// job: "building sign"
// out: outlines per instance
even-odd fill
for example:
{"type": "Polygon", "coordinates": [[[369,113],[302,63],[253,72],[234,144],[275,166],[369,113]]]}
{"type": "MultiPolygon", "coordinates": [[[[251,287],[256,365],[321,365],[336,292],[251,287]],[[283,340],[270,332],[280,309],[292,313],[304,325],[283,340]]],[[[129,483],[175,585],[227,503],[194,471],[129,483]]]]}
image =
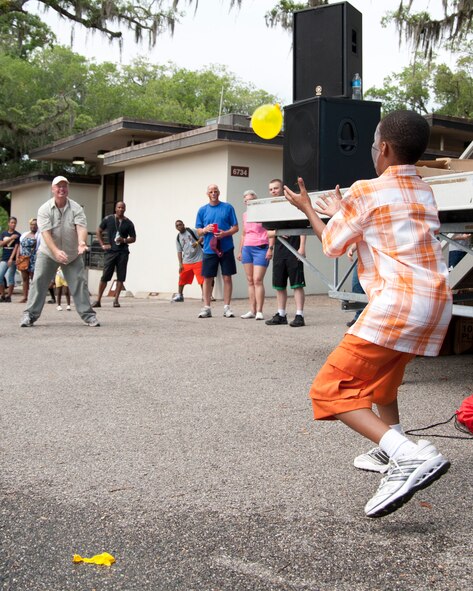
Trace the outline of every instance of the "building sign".
{"type": "Polygon", "coordinates": [[[245,177],[248,178],[249,176],[249,167],[241,166],[231,166],[231,176],[241,177],[245,177]]]}

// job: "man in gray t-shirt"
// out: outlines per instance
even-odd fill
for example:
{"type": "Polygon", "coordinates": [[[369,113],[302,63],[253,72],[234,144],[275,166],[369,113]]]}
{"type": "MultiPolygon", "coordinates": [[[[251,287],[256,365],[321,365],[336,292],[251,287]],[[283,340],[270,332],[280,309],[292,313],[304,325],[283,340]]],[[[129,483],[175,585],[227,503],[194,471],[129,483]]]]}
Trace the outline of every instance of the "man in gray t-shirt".
{"type": "Polygon", "coordinates": [[[202,289],[203,279],[201,274],[202,268],[202,249],[201,244],[203,239],[198,237],[196,230],[186,227],[182,220],[177,220],[174,225],[178,232],[176,239],[176,247],[179,264],[179,270],[178,293],[172,297],[172,302],[184,302],[183,292],[184,286],[188,284],[192,284],[194,276],[202,289]]]}
{"type": "Polygon", "coordinates": [[[53,179],[51,187],[52,197],[39,208],[37,219],[41,240],[36,259],[34,276],[29,293],[27,304],[20,323],[20,327],[31,327],[41,315],[49,285],[56,275],[58,266],[60,266],[69,287],[77,312],[85,323],[92,328],[100,326],[95,313],[91,306],[87,282],[87,278],[82,255],[88,250],[87,243],[87,223],[85,213],[81,205],[69,198],[69,180],[63,176],[58,176],[53,179]]]}

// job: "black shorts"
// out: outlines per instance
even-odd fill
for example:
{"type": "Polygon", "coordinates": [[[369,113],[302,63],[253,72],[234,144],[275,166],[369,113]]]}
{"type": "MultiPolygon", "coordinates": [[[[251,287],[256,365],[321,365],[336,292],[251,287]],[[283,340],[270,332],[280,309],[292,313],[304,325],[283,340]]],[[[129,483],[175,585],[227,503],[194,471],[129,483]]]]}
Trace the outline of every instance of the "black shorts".
{"type": "Polygon", "coordinates": [[[101,276],[101,281],[106,282],[110,281],[116,268],[117,281],[124,282],[126,278],[127,267],[129,252],[127,251],[114,251],[109,250],[105,254],[104,268],[102,278],[101,276]]]}
{"type": "Polygon", "coordinates": [[[290,256],[292,257],[273,260],[272,282],[274,290],[283,290],[287,288],[287,282],[289,278],[289,284],[292,289],[301,288],[305,287],[305,281],[303,263],[294,256],[290,256]]]}
{"type": "Polygon", "coordinates": [[[226,250],[220,258],[217,254],[203,254],[202,275],[205,278],[212,278],[216,277],[219,264],[221,267],[221,271],[222,275],[227,276],[235,275],[237,273],[235,257],[234,256],[234,249],[226,250]]]}

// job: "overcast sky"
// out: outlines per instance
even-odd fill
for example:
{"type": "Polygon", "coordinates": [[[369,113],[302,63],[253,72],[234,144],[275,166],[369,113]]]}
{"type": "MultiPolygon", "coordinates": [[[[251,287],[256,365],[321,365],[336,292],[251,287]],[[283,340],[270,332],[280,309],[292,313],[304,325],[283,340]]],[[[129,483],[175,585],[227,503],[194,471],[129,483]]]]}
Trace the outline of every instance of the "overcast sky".
{"type": "MultiPolygon", "coordinates": [[[[166,33],[158,39],[156,46],[149,51],[146,45],[136,46],[131,34],[126,36],[122,57],[117,44],[111,45],[98,35],[86,34],[76,26],[73,50],[95,60],[129,63],[135,56],[146,56],[150,61],[161,64],[171,61],[187,69],[196,70],[215,64],[224,64],[241,79],[278,96],[283,105],[292,103],[292,35],[279,29],[267,29],[264,18],[265,13],[276,4],[276,0],[243,0],[242,9],[229,11],[229,0],[199,0],[199,7],[196,13],[182,1],[187,14],[176,27],[173,37],[166,33]]],[[[393,26],[384,29],[379,22],[387,11],[396,9],[400,0],[350,0],[351,4],[363,14],[363,87],[381,86],[385,76],[410,64],[411,49],[404,44],[399,47],[397,34],[393,26]]],[[[70,41],[70,30],[62,20],[53,27],[60,43],[68,45],[70,41]]],[[[413,7],[439,10],[440,1],[416,0],[413,7]]],[[[58,21],[48,16],[48,22],[52,24],[58,21]]]]}

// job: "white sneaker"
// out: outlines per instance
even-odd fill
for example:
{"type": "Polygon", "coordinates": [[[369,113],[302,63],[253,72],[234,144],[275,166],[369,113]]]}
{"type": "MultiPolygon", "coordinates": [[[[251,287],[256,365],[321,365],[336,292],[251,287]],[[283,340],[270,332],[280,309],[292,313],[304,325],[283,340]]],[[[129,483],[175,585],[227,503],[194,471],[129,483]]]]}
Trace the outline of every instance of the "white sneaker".
{"type": "Polygon", "coordinates": [[[226,318],[232,318],[234,317],[234,313],[231,310],[229,305],[225,305],[224,308],[223,316],[226,318]]]}
{"type": "Polygon", "coordinates": [[[264,316],[262,312],[257,312],[256,315],[256,320],[264,320],[264,316]]]}
{"type": "Polygon", "coordinates": [[[57,311],[62,311],[63,310],[62,306],[58,305],[57,307],[57,311]]]}
{"type": "Polygon", "coordinates": [[[429,442],[425,440],[419,440],[416,450],[410,455],[394,460],[390,459],[388,472],[383,478],[376,493],[368,502],[365,507],[365,512],[368,517],[379,517],[387,515],[395,511],[411,499],[416,492],[427,487],[447,472],[450,466],[450,462],[438,452],[436,448],[429,442]]]}
{"type": "Polygon", "coordinates": [[[388,472],[389,464],[389,456],[379,447],[375,447],[367,452],[356,457],[353,462],[355,467],[364,470],[382,473],[388,472]]]}
{"type": "Polygon", "coordinates": [[[67,305],[66,309],[67,311],[71,311],[71,306],[69,305],[67,305]]]}
{"type": "Polygon", "coordinates": [[[248,312],[242,315],[241,316],[242,319],[253,319],[255,318],[255,314],[254,314],[250,311],[248,311],[248,312]]]}
{"type": "Polygon", "coordinates": [[[20,323],[20,327],[29,327],[33,326],[33,322],[28,312],[24,312],[20,323]]]}
{"type": "Polygon", "coordinates": [[[203,307],[200,312],[198,316],[198,318],[208,318],[212,317],[212,315],[210,307],[203,307]]]}

